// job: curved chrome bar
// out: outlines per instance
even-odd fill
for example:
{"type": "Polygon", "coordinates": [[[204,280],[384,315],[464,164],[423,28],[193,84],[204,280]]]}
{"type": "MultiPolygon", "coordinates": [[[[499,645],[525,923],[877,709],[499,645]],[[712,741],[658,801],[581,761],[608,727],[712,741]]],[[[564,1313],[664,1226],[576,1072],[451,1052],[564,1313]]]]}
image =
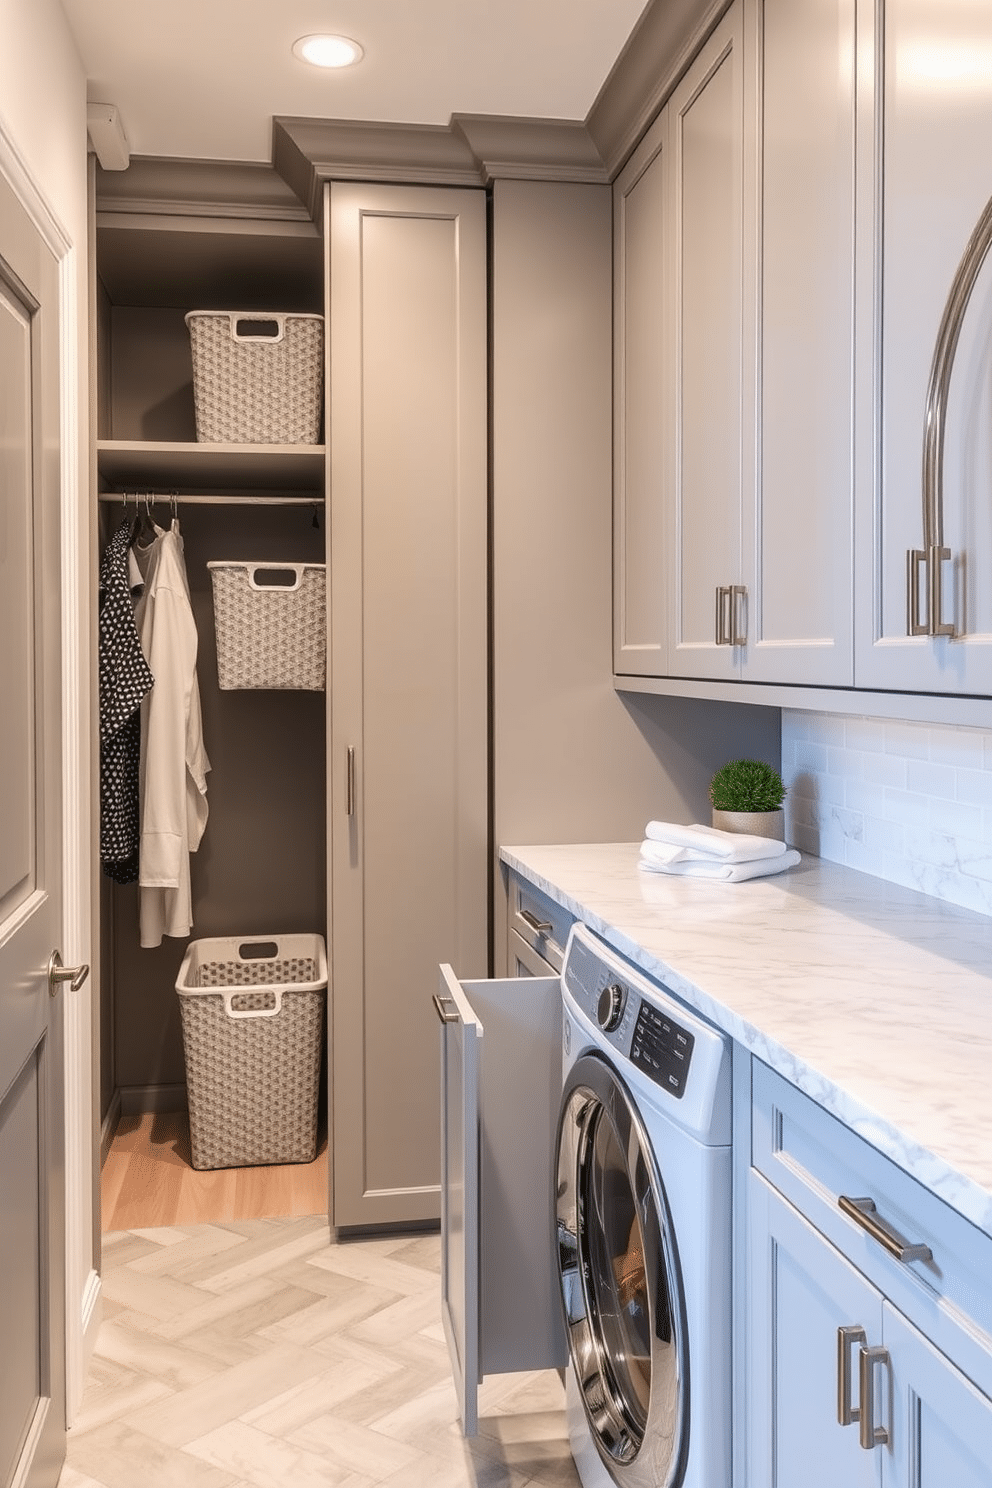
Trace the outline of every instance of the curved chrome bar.
{"type": "Polygon", "coordinates": [[[963,321],[975,284],[992,244],[992,202],[990,198],[973,232],[952,282],[937,337],[927,391],[923,457],[923,550],[910,550],[907,556],[908,610],[907,632],[912,635],[955,635],[954,623],[941,621],[942,583],[942,563],[952,556],[943,543],[943,458],[947,401],[952,370],[963,321]],[[922,620],[919,613],[919,567],[927,563],[926,614],[922,620]]]}

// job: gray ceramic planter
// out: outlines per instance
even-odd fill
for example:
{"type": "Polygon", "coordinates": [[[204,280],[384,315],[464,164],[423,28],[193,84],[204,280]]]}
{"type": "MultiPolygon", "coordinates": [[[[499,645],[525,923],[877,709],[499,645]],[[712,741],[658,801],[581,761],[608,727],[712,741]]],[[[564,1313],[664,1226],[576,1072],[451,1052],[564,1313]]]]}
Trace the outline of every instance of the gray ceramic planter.
{"type": "Polygon", "coordinates": [[[784,841],[784,808],[767,812],[737,812],[723,811],[712,808],[712,827],[734,833],[747,834],[784,841]]]}

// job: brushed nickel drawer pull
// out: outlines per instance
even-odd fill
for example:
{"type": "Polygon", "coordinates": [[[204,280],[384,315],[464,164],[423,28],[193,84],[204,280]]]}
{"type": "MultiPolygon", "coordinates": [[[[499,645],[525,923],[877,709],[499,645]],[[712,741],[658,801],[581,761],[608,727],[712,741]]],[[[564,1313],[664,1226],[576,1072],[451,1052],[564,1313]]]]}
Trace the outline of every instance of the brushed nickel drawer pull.
{"type": "Polygon", "coordinates": [[[549,934],[554,928],[552,923],[548,921],[538,919],[537,916],[528,910],[521,908],[519,911],[520,917],[537,933],[543,935],[549,934]]]}
{"type": "Polygon", "coordinates": [[[874,1386],[875,1368],[879,1365],[889,1366],[890,1357],[888,1350],[883,1347],[861,1347],[859,1355],[860,1393],[861,1403],[859,1423],[859,1441],[861,1448],[869,1451],[889,1441],[889,1434],[887,1428],[875,1425],[875,1397],[874,1386]]]}
{"type": "Polygon", "coordinates": [[[443,997],[438,994],[433,994],[433,1002],[440,1021],[445,1024],[458,1023],[459,1018],[456,1005],[453,999],[449,997],[443,997]],[[445,1005],[452,1010],[446,1012],[445,1005]]]}
{"type": "Polygon", "coordinates": [[[891,1255],[901,1262],[918,1261],[929,1261],[933,1260],[931,1248],[927,1244],[909,1242],[885,1220],[879,1215],[874,1201],[869,1197],[852,1198],[840,1194],[838,1201],[839,1208],[863,1229],[891,1255]]]}
{"type": "Polygon", "coordinates": [[[860,1325],[840,1326],[837,1331],[838,1424],[843,1427],[859,1421],[860,1409],[851,1404],[851,1349],[853,1345],[865,1346],[867,1342],[865,1330],[860,1325]]]}

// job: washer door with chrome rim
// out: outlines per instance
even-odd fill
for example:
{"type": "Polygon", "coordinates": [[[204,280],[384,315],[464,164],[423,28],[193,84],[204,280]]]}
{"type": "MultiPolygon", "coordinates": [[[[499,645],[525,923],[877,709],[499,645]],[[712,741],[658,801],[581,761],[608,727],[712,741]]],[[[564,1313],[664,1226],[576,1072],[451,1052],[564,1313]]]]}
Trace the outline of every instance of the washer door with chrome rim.
{"type": "Polygon", "coordinates": [[[563,1093],[557,1145],[556,1230],[559,1275],[571,1360],[593,1440],[615,1481],[631,1488],[677,1488],[683,1479],[688,1445],[688,1355],[684,1302],[675,1236],[658,1167],[632,1097],[616,1070],[595,1053],[580,1058],[568,1075],[563,1093]]]}

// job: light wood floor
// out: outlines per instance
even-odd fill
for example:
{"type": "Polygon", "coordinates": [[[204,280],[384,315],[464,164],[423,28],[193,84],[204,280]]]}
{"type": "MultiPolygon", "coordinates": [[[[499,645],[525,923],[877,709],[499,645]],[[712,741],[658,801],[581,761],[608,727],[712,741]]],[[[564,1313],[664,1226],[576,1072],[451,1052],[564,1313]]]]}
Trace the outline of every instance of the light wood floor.
{"type": "Polygon", "coordinates": [[[480,1391],[480,1435],[466,1443],[458,1427],[456,1398],[440,1319],[439,1236],[395,1237],[335,1244],[320,1217],[144,1229],[105,1236],[100,1326],[80,1414],[70,1430],[62,1488],[454,1488],[580,1488],[568,1444],[562,1387],[556,1372],[490,1377],[480,1391]]]}
{"type": "Polygon", "coordinates": [[[103,1232],[278,1217],[326,1215],[328,1210],[328,1163],[326,1141],[321,1142],[315,1163],[205,1171],[194,1170],[190,1163],[188,1122],[185,1112],[122,1117],[101,1175],[102,1228],[103,1232]]]}

